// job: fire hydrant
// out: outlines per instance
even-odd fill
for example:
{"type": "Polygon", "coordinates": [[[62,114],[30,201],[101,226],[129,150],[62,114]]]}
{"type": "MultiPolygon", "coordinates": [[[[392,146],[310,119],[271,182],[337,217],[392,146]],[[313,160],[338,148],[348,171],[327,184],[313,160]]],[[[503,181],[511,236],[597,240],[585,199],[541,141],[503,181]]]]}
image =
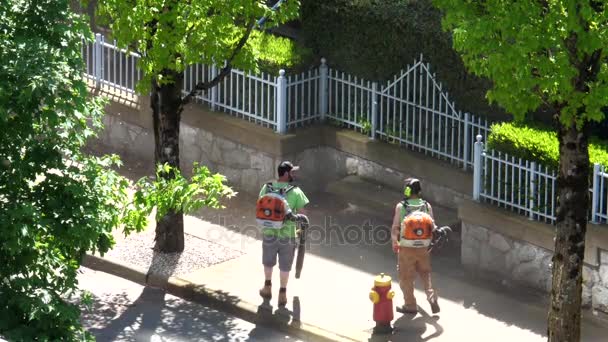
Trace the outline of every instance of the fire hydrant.
{"type": "Polygon", "coordinates": [[[392,332],[391,322],[394,318],[393,311],[393,304],[392,300],[396,294],[391,289],[391,277],[382,273],[374,279],[374,286],[370,292],[369,297],[373,304],[373,318],[376,323],[374,329],[374,333],[388,333],[392,332]]]}

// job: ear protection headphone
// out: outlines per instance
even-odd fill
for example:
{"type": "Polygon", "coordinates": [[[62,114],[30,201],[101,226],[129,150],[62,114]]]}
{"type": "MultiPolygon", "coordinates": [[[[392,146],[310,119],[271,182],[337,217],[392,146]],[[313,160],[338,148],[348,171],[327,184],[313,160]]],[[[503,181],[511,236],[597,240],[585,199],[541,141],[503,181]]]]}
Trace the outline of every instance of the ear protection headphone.
{"type": "Polygon", "coordinates": [[[412,190],[411,186],[415,183],[419,182],[419,180],[415,178],[412,178],[408,183],[405,188],[404,190],[404,194],[406,197],[410,197],[411,195],[412,190]]]}

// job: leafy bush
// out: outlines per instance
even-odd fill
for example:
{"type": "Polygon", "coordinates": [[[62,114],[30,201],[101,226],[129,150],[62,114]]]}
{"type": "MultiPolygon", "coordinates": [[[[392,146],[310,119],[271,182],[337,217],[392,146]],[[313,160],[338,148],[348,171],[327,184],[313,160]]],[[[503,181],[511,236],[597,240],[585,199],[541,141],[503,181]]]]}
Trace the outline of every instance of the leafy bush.
{"type": "MultiPolygon", "coordinates": [[[[522,124],[508,122],[493,125],[487,142],[488,148],[503,152],[513,156],[531,161],[535,161],[547,166],[557,169],[559,162],[559,144],[556,133],[552,129],[536,125],[522,124]]],[[[589,152],[591,163],[597,163],[608,167],[608,142],[600,140],[597,138],[592,138],[589,147],[589,152]]]]}
{"type": "Polygon", "coordinates": [[[230,198],[237,194],[231,188],[224,184],[226,177],[220,174],[212,174],[208,168],[194,163],[191,180],[184,178],[179,169],[173,168],[167,164],[157,166],[155,179],[151,180],[146,177],[139,179],[135,185],[137,189],[134,196],[133,204],[145,214],[137,217],[144,220],[144,225],[148,225],[147,218],[156,208],[155,218],[158,223],[167,213],[172,212],[192,213],[203,207],[218,208],[225,208],[219,201],[223,198],[230,198]],[[163,177],[169,175],[171,177],[163,177]]]}
{"type": "Polygon", "coordinates": [[[280,69],[285,69],[288,74],[300,72],[306,67],[313,64],[312,58],[312,50],[303,46],[298,42],[290,39],[269,34],[263,34],[256,31],[252,35],[250,41],[259,57],[258,63],[262,71],[277,75],[280,69]]]}

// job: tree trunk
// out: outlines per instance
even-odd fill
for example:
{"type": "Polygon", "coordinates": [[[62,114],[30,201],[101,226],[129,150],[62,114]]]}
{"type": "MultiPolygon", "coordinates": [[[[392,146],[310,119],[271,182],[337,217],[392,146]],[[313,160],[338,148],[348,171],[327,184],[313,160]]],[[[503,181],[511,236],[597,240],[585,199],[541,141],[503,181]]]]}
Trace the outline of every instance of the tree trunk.
{"type": "MultiPolygon", "coordinates": [[[[152,83],[151,105],[153,113],[153,119],[155,143],[155,161],[156,165],[167,163],[174,168],[179,169],[179,129],[182,109],[181,98],[181,89],[183,81],[183,74],[165,70],[161,75],[175,81],[168,84],[159,85],[154,79],[152,83]]],[[[155,245],[154,249],[163,253],[180,252],[184,251],[184,240],[183,213],[171,211],[157,222],[156,228],[155,245]]],[[[172,177],[172,174],[167,174],[162,177],[172,177]]]]}
{"type": "Polygon", "coordinates": [[[584,255],[586,227],[588,219],[589,185],[589,168],[588,141],[589,131],[587,123],[579,132],[573,123],[568,127],[560,126],[558,133],[560,155],[559,172],[557,180],[558,205],[556,213],[556,228],[555,251],[553,258],[553,272],[551,298],[551,303],[548,319],[548,341],[572,342],[580,340],[581,301],[582,283],[582,270],[584,255]]]}

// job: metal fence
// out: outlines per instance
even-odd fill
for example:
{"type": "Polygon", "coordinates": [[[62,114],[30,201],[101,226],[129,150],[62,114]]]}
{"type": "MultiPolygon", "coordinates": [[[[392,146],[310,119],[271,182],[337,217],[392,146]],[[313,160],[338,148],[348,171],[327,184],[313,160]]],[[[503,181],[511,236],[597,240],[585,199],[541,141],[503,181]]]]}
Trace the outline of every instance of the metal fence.
{"type": "MultiPolygon", "coordinates": [[[[455,104],[430,70],[430,65],[423,63],[422,57],[385,83],[371,82],[328,67],[324,58],[319,66],[297,75],[286,75],[282,69],[278,75],[261,74],[257,75],[235,69],[217,86],[195,97],[196,101],[205,103],[218,110],[272,129],[282,134],[293,128],[304,126],[316,121],[327,121],[369,135],[371,139],[378,139],[401,145],[441,159],[447,160],[466,169],[473,166],[473,150],[472,137],[481,134],[484,138],[488,136],[490,123],[485,119],[458,111],[455,104]]],[[[141,73],[137,67],[139,55],[116,48],[116,44],[108,44],[101,35],[97,33],[95,43],[83,44],[83,53],[86,63],[85,75],[99,86],[111,87],[116,91],[134,94],[136,84],[141,78],[141,73]]],[[[219,72],[218,66],[192,65],[184,71],[183,93],[187,94],[197,83],[211,81],[219,72]]]]}
{"type": "MultiPolygon", "coordinates": [[[[317,120],[320,116],[320,96],[323,96],[320,90],[321,84],[321,68],[316,68],[300,74],[287,77],[286,94],[286,124],[288,128],[301,127],[317,120]]],[[[321,66],[324,67],[324,61],[321,66]]]]}
{"type": "Polygon", "coordinates": [[[100,34],[96,34],[95,41],[91,43],[83,42],[82,51],[85,64],[85,77],[90,80],[96,83],[96,87],[104,87],[112,90],[112,91],[129,95],[133,95],[137,92],[135,88],[142,76],[141,70],[136,66],[140,57],[138,53],[129,52],[123,49],[118,48],[115,41],[111,44],[106,42],[104,36],[100,34]]]}
{"type": "Polygon", "coordinates": [[[607,223],[608,221],[608,172],[605,167],[595,163],[594,167],[592,185],[593,183],[592,198],[592,205],[591,209],[592,215],[591,221],[594,223],[607,223]]]}
{"type": "MultiPolygon", "coordinates": [[[[481,136],[476,136],[474,159],[474,183],[473,196],[475,200],[487,202],[527,216],[532,220],[553,224],[556,219],[555,213],[557,204],[557,195],[556,172],[545,166],[493,150],[484,151],[481,136]]],[[[608,189],[607,184],[608,174],[603,166],[595,163],[591,177],[592,188],[589,190],[592,202],[589,214],[589,218],[592,223],[606,223],[608,219],[608,189]]]]}
{"type": "Polygon", "coordinates": [[[329,85],[328,94],[329,110],[327,116],[342,126],[359,131],[371,137],[402,145],[437,158],[444,159],[461,166],[466,169],[473,166],[471,137],[481,134],[485,138],[489,132],[489,122],[485,119],[458,111],[454,102],[450,101],[448,93],[444,91],[442,85],[430,71],[429,63],[423,64],[422,57],[411,66],[408,66],[391,80],[381,84],[358,78],[333,69],[329,71],[329,85]]]}

